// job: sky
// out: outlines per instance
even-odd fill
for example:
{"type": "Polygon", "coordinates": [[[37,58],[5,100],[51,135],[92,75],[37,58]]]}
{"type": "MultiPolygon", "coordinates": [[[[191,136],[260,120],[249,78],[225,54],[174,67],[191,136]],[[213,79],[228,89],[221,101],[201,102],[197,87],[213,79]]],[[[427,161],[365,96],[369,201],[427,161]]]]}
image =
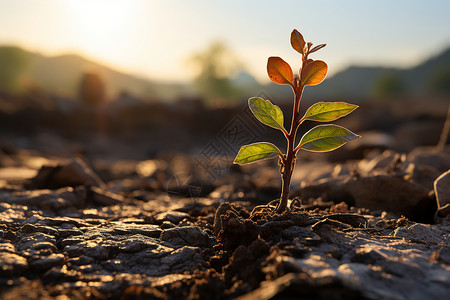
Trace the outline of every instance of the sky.
{"type": "Polygon", "coordinates": [[[267,81],[266,66],[268,56],[280,56],[297,69],[300,65],[300,55],[291,48],[289,40],[292,29],[297,28],[307,40],[316,44],[327,43],[326,47],[311,58],[327,61],[330,75],[352,65],[375,65],[405,67],[413,66],[450,46],[450,0],[365,0],[307,0],[268,1],[264,0],[230,0],[226,1],[208,0],[0,0],[0,45],[17,45],[45,55],[56,55],[75,53],[125,72],[155,80],[176,81],[188,81],[194,76],[187,62],[194,53],[203,52],[213,41],[221,41],[226,44],[249,73],[262,82],[267,81]]]}

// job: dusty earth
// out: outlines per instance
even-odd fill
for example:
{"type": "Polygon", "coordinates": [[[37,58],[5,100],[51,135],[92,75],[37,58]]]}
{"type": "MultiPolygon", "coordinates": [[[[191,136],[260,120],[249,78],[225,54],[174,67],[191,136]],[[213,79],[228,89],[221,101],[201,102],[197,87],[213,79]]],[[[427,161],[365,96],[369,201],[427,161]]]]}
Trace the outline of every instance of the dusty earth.
{"type": "Polygon", "coordinates": [[[290,210],[281,216],[272,213],[273,203],[266,205],[279,195],[280,181],[275,162],[267,161],[245,167],[221,168],[213,179],[201,166],[202,161],[197,156],[178,154],[162,154],[151,160],[115,160],[52,156],[3,144],[0,155],[0,299],[295,299],[447,299],[450,288],[450,174],[443,174],[450,169],[450,149],[418,148],[408,153],[376,150],[367,153],[363,159],[332,163],[315,156],[307,156],[300,160],[293,180],[290,210]]]}
{"type": "Polygon", "coordinates": [[[19,98],[0,93],[0,299],[294,299],[447,299],[450,288],[450,148],[436,149],[449,100],[406,102],[365,103],[341,124],[364,137],[328,154],[301,153],[292,180],[290,210],[282,215],[273,214],[274,201],[280,194],[280,178],[276,161],[269,160],[243,167],[231,166],[233,156],[242,144],[270,140],[283,146],[282,135],[256,122],[247,108],[211,109],[189,103],[161,104],[127,106],[85,107],[71,100],[70,108],[49,97],[19,98]]]}

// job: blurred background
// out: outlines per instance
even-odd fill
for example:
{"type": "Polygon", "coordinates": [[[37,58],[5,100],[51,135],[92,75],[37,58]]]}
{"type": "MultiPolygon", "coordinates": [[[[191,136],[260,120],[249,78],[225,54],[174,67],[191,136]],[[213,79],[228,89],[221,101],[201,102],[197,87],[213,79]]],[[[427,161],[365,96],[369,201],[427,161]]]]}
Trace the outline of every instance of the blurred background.
{"type": "Polygon", "coordinates": [[[269,99],[284,110],[287,128],[292,104],[292,93],[289,87],[272,84],[265,73],[268,56],[280,56],[298,70],[302,59],[290,46],[290,33],[296,27],[309,42],[328,45],[311,58],[325,60],[330,68],[327,78],[321,85],[306,88],[302,106],[303,111],[314,101],[346,101],[360,105],[358,111],[339,122],[364,137],[329,159],[340,160],[362,157],[365,150],[375,147],[407,152],[419,146],[437,145],[450,102],[450,2],[446,0],[422,1],[356,1],[253,1],[109,0],[0,0],[0,145],[4,154],[21,149],[37,150],[46,155],[68,156],[79,155],[95,158],[148,160],[169,152],[221,156],[229,162],[242,144],[255,141],[274,140],[280,148],[284,148],[283,136],[278,132],[257,124],[246,107],[249,96],[259,96],[269,99]]]}

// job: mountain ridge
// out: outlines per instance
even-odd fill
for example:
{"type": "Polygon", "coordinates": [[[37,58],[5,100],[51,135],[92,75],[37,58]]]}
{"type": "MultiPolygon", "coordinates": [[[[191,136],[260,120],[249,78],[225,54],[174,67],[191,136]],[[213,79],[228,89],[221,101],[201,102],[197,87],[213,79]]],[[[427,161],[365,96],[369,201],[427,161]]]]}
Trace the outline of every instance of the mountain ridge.
{"type": "MultiPolygon", "coordinates": [[[[0,86],[12,85],[16,81],[33,85],[53,93],[76,97],[80,80],[84,72],[95,72],[104,80],[109,98],[115,98],[122,92],[127,92],[144,99],[171,100],[181,97],[191,97],[195,95],[193,88],[189,84],[177,83],[166,83],[125,73],[80,55],[71,53],[54,56],[47,56],[15,46],[5,45],[0,47],[0,65],[4,68],[0,69],[0,86]]],[[[439,80],[440,75],[444,81],[440,83],[446,93],[448,92],[450,68],[450,47],[411,68],[406,68],[367,66],[351,66],[326,79],[322,84],[310,89],[305,90],[305,98],[335,98],[358,99],[370,97],[374,95],[380,87],[376,86],[385,78],[396,81],[400,92],[404,94],[424,94],[432,92],[433,80],[439,80]]],[[[251,74],[246,73],[231,81],[243,91],[242,98],[263,91],[280,99],[284,99],[291,96],[290,90],[273,83],[265,84],[258,84],[251,74]]]]}

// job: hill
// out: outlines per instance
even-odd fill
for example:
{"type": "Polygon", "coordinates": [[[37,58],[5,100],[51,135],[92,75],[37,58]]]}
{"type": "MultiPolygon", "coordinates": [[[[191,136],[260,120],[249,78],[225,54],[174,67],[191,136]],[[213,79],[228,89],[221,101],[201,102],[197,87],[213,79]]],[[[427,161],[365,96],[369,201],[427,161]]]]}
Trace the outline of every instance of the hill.
{"type": "MultiPolygon", "coordinates": [[[[49,92],[72,97],[77,95],[80,80],[84,72],[95,72],[102,78],[105,84],[109,98],[115,97],[122,92],[127,92],[144,99],[173,100],[181,96],[185,97],[194,95],[193,87],[187,84],[177,83],[166,83],[142,78],[121,72],[77,55],[65,55],[49,57],[12,46],[1,46],[0,54],[0,88],[12,90],[19,90],[26,86],[36,86],[49,92]]],[[[408,69],[377,67],[370,67],[352,66],[328,78],[320,85],[305,90],[305,98],[330,100],[342,98],[353,101],[357,101],[374,96],[384,97],[389,96],[450,94],[450,47],[440,54],[427,60],[416,66],[408,69]]],[[[273,83],[261,85],[248,73],[242,71],[231,83],[239,89],[241,98],[259,95],[281,101],[291,99],[291,90],[273,83]]]]}
{"type": "Polygon", "coordinates": [[[308,89],[308,96],[321,97],[342,97],[356,99],[378,96],[413,95],[420,94],[450,94],[450,47],[440,54],[425,61],[414,67],[406,69],[378,67],[364,67],[354,66],[342,71],[327,79],[320,85],[313,89],[308,89]]]}
{"type": "Polygon", "coordinates": [[[12,46],[2,46],[0,49],[0,64],[2,67],[0,71],[0,86],[10,90],[18,90],[23,89],[23,85],[28,86],[36,86],[50,92],[73,97],[77,95],[79,82],[82,76],[85,72],[93,72],[99,75],[104,81],[107,91],[108,96],[111,98],[122,92],[126,92],[134,94],[144,98],[161,99],[173,99],[181,94],[190,93],[189,89],[186,85],[174,83],[165,83],[157,82],[120,72],[109,67],[73,54],[50,57],[45,56],[12,46]]]}

